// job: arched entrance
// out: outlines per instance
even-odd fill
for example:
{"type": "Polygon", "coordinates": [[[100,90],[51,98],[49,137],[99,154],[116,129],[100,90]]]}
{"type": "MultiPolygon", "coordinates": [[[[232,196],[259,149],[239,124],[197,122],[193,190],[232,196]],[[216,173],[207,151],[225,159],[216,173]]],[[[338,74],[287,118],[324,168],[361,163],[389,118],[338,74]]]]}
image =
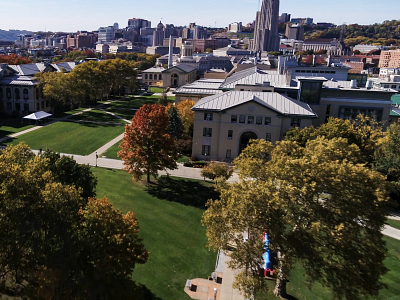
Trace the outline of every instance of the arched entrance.
{"type": "Polygon", "coordinates": [[[178,81],[179,77],[178,74],[175,73],[171,75],[171,87],[177,87],[178,85],[178,81]]]}
{"type": "Polygon", "coordinates": [[[241,134],[243,135],[240,136],[239,147],[239,154],[246,148],[249,143],[250,140],[253,139],[258,139],[258,137],[254,132],[250,131],[247,131],[241,134]]]}

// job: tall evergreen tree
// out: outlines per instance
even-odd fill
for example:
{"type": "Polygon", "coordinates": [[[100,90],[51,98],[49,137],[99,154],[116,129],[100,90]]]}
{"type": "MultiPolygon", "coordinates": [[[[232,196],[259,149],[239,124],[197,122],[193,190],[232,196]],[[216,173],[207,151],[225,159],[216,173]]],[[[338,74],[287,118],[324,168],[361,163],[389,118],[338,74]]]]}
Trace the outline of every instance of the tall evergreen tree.
{"type": "Polygon", "coordinates": [[[183,127],[182,122],[180,118],[176,108],[173,106],[172,106],[168,113],[169,119],[169,134],[176,140],[180,139],[182,137],[183,131],[183,127]]]}

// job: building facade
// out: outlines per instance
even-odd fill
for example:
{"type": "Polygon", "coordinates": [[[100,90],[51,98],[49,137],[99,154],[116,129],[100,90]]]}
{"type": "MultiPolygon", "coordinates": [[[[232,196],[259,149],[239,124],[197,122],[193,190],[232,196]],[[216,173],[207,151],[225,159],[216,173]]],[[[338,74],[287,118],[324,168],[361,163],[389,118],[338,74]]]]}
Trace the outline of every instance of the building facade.
{"type": "Polygon", "coordinates": [[[380,56],[379,65],[378,67],[381,68],[400,68],[400,49],[398,49],[394,50],[382,51],[380,56]]]}

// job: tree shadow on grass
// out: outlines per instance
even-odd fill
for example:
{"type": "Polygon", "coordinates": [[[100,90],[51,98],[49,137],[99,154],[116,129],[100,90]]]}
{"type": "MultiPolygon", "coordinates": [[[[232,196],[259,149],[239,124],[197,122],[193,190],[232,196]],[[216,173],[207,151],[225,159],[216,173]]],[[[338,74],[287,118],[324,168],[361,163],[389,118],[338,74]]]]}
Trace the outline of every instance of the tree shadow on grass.
{"type": "Polygon", "coordinates": [[[172,178],[167,176],[159,177],[157,184],[148,185],[146,188],[147,192],[151,195],[164,200],[176,202],[182,204],[199,208],[205,208],[206,200],[213,199],[219,199],[219,192],[215,191],[214,187],[210,186],[206,186],[198,181],[191,181],[182,179],[172,178]]]}
{"type": "Polygon", "coordinates": [[[141,289],[141,300],[162,300],[162,299],[158,297],[153,293],[144,285],[140,284],[139,286],[141,289]]]}

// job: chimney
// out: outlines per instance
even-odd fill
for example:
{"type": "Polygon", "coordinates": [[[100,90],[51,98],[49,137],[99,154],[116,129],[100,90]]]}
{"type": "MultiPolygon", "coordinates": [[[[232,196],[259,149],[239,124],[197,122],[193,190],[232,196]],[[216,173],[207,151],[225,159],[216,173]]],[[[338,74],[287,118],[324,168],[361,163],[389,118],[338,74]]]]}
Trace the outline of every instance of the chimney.
{"type": "Polygon", "coordinates": [[[173,39],[171,34],[169,42],[169,49],[168,64],[168,68],[172,68],[173,66],[173,39]]]}

